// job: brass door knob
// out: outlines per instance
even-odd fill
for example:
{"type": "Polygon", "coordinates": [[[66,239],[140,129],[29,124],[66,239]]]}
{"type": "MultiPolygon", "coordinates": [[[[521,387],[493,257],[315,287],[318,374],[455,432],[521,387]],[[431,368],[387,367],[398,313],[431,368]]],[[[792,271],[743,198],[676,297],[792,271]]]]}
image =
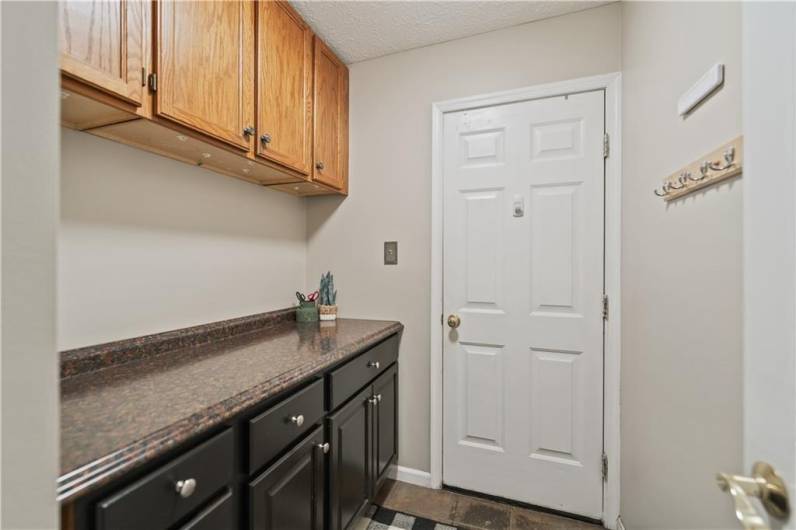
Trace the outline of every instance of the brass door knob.
{"type": "Polygon", "coordinates": [[[461,323],[460,317],[454,314],[450,314],[447,320],[447,322],[449,327],[455,329],[459,327],[461,323]]]}
{"type": "Polygon", "coordinates": [[[731,494],[735,503],[735,514],[745,529],[752,529],[769,528],[750,500],[753,497],[759,499],[767,513],[773,517],[784,520],[790,516],[790,506],[787,487],[784,481],[769,464],[762,462],[755,462],[751,476],[743,476],[720,473],[716,476],[719,488],[731,494]]]}

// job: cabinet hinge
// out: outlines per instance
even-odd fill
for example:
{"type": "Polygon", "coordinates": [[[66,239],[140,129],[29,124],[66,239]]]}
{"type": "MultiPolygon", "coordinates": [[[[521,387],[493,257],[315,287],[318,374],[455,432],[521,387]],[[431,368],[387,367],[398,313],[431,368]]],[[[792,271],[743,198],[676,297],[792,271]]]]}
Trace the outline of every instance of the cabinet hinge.
{"type": "Polygon", "coordinates": [[[609,314],[609,299],[608,297],[605,293],[602,298],[602,316],[603,320],[608,320],[609,314]]]}
{"type": "Polygon", "coordinates": [[[157,73],[153,73],[148,76],[148,84],[150,91],[155,92],[157,91],[157,73]]]}
{"type": "Polygon", "coordinates": [[[608,473],[608,458],[607,456],[603,451],[602,456],[602,478],[605,483],[607,481],[608,473]]]}
{"type": "Polygon", "coordinates": [[[606,158],[609,156],[610,148],[610,139],[608,133],[604,133],[603,140],[603,157],[606,158]]]}

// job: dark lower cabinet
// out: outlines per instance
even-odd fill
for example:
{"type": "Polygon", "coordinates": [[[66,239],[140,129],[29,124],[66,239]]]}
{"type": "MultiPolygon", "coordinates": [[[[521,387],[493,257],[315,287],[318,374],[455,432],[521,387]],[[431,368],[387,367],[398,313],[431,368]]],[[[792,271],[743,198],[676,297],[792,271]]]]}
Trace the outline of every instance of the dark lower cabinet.
{"type": "Polygon", "coordinates": [[[373,387],[373,392],[376,399],[374,427],[374,496],[381,483],[386,477],[391,465],[396,462],[398,450],[397,438],[398,404],[398,376],[397,365],[394,365],[375,381],[373,387]]]}
{"type": "Polygon", "coordinates": [[[302,442],[252,482],[249,487],[251,530],[323,530],[324,509],[325,467],[325,453],[328,447],[324,441],[323,427],[319,427],[302,442]]]}
{"type": "Polygon", "coordinates": [[[343,530],[349,528],[376,494],[379,486],[397,457],[397,405],[398,373],[396,363],[338,411],[327,418],[327,429],[331,447],[331,455],[329,467],[329,530],[343,530]]]}
{"type": "Polygon", "coordinates": [[[329,530],[343,530],[353,522],[370,500],[372,492],[372,420],[374,401],[372,387],[368,386],[348,403],[327,419],[327,426],[331,448],[329,470],[329,505],[330,513],[329,530]]]}
{"type": "Polygon", "coordinates": [[[260,411],[246,411],[230,422],[224,430],[195,446],[141,471],[137,477],[130,477],[84,498],[64,511],[69,523],[63,527],[78,530],[240,530],[248,526],[248,530],[349,530],[374,498],[398,455],[398,335],[393,335],[352,359],[333,368],[298,388],[263,404],[260,411]]]}

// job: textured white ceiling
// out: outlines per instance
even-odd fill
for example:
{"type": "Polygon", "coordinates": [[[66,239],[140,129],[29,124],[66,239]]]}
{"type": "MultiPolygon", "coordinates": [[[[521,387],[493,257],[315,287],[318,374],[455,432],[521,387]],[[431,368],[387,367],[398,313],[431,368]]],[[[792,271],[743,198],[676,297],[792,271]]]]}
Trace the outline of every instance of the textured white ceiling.
{"type": "Polygon", "coordinates": [[[353,63],[389,54],[460,38],[595,7],[610,2],[586,1],[442,1],[408,0],[355,1],[291,0],[291,4],[297,9],[312,28],[338,55],[345,63],[353,63]]]}

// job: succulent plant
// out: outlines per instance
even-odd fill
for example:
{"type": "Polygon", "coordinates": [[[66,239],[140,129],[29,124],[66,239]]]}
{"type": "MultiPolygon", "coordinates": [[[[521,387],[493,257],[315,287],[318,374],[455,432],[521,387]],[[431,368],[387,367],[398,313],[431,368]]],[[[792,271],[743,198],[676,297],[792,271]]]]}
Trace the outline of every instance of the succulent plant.
{"type": "Polygon", "coordinates": [[[336,300],[337,292],[334,287],[334,278],[330,271],[321,276],[319,292],[320,292],[319,301],[320,305],[326,305],[330,306],[336,304],[336,300]]]}

